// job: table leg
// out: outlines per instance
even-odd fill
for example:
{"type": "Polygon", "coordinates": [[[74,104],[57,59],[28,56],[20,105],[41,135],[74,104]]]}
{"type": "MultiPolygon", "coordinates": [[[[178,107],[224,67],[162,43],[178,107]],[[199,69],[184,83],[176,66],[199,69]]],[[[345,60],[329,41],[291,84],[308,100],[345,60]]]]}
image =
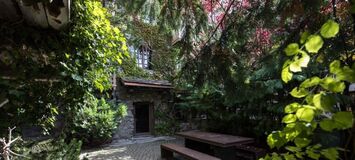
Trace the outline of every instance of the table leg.
{"type": "Polygon", "coordinates": [[[225,148],[219,147],[214,147],[215,156],[221,158],[221,160],[235,160],[236,158],[236,151],[234,147],[229,147],[225,148]]]}
{"type": "Polygon", "coordinates": [[[212,150],[210,145],[205,143],[200,142],[188,139],[185,139],[185,147],[198,151],[204,153],[211,155],[215,155],[214,154],[213,150],[212,150]]]}
{"type": "Polygon", "coordinates": [[[161,156],[163,160],[173,160],[173,152],[170,151],[165,149],[161,148],[161,156]]]}

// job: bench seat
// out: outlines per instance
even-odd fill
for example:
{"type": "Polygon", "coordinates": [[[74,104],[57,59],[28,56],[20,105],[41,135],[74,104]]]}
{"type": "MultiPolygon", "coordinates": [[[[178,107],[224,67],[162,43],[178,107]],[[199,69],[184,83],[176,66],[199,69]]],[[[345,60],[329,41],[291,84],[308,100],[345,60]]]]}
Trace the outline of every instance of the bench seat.
{"type": "Polygon", "coordinates": [[[168,143],[166,144],[162,144],[161,147],[161,153],[162,159],[172,160],[173,158],[173,154],[174,152],[190,160],[220,160],[219,158],[203,153],[187,148],[186,147],[175,144],[168,143]]]}

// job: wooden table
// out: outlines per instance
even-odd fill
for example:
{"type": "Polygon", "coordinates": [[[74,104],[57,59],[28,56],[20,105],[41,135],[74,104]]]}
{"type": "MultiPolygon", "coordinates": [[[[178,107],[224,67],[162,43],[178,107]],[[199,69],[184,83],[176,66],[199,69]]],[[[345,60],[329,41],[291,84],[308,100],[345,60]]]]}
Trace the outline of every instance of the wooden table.
{"type": "Polygon", "coordinates": [[[197,131],[189,131],[185,132],[180,132],[176,134],[181,137],[185,138],[185,146],[192,149],[205,153],[221,158],[223,160],[234,160],[236,156],[235,146],[237,145],[254,143],[254,139],[245,137],[229,135],[209,132],[197,131]]]}

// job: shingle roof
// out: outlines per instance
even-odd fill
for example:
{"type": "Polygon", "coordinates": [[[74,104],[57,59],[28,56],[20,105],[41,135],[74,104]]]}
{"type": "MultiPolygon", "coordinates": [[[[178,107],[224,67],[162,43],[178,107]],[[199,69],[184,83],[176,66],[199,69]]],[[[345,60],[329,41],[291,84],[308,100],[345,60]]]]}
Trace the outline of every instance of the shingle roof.
{"type": "Polygon", "coordinates": [[[155,88],[172,89],[173,87],[171,83],[169,81],[165,80],[151,80],[135,78],[121,78],[121,81],[124,86],[131,86],[142,87],[155,88]]]}

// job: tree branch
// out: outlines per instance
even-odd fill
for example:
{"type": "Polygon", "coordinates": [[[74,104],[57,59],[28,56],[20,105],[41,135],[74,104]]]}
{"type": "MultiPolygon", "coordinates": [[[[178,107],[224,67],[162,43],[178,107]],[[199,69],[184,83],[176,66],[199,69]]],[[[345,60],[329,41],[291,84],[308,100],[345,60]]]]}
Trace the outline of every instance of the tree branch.
{"type": "Polygon", "coordinates": [[[10,101],[7,99],[5,101],[0,104],[0,108],[1,108],[10,101]]]}

